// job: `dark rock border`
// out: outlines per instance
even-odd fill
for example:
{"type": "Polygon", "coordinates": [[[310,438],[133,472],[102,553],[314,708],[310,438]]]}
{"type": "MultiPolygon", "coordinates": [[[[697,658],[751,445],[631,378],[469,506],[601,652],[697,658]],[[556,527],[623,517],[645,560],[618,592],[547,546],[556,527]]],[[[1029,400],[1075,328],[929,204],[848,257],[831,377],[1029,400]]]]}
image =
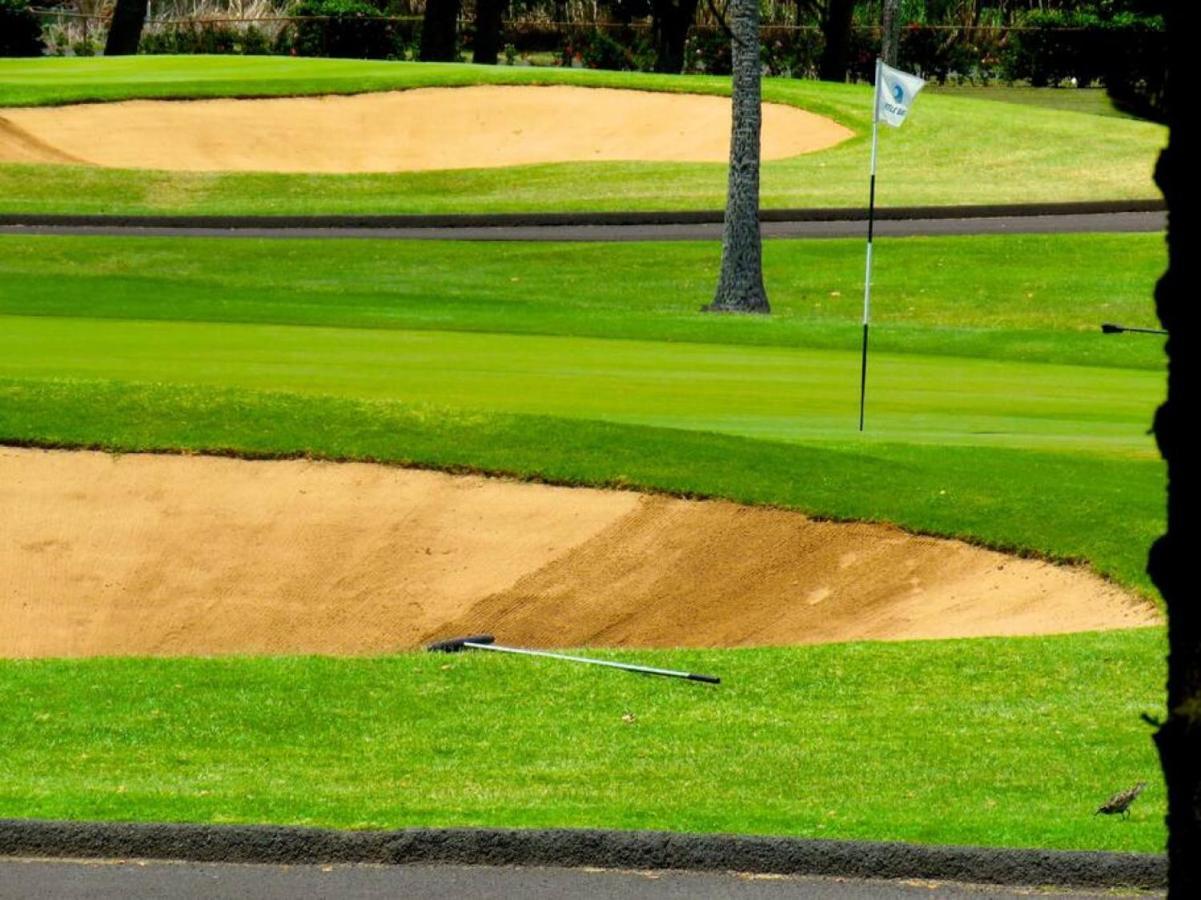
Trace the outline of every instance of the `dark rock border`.
{"type": "Polygon", "coordinates": [[[1152,854],[931,846],[895,843],[581,829],[534,830],[466,828],[345,831],[295,827],[71,822],[0,819],[0,856],[58,858],[131,858],[240,863],[285,864],[367,863],[372,864],[452,863],[464,865],[590,867],[645,870],[735,871],[762,874],[809,875],[872,879],[911,879],[1016,885],[1050,885],[1068,887],[1161,889],[1166,886],[1166,856],[1152,854]]]}
{"type": "MultiPolygon", "coordinates": [[[[0,213],[0,226],[250,229],[383,229],[649,225],[688,225],[722,223],[724,213],[720,210],[650,211],[575,213],[515,213],[435,215],[307,215],[261,216],[28,214],[0,213]]],[[[1055,203],[901,207],[877,208],[877,220],[994,218],[1012,216],[1082,215],[1164,211],[1163,200],[1137,200],[1133,201],[1095,201],[1055,203]]],[[[866,208],[839,208],[769,209],[760,211],[760,222],[829,222],[866,220],[866,208]]]]}

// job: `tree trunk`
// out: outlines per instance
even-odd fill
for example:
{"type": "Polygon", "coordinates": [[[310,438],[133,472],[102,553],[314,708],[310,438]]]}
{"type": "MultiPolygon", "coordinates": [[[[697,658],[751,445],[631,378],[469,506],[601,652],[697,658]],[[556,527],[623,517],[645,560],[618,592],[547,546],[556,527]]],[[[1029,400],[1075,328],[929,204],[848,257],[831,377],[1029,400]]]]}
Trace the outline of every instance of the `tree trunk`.
{"type": "Polygon", "coordinates": [[[655,54],[654,72],[678,74],[682,72],[684,67],[684,53],[688,32],[694,21],[699,0],[655,0],[653,7],[653,19],[652,26],[655,54]]]}
{"type": "Polygon", "coordinates": [[[460,7],[460,0],[426,0],[419,57],[423,61],[457,61],[457,23],[460,7]]]}
{"type": "Polygon", "coordinates": [[[1196,201],[1188,201],[1185,192],[1198,151],[1195,128],[1186,124],[1186,80],[1193,65],[1189,47],[1198,26],[1196,4],[1167,4],[1168,48],[1167,110],[1170,129],[1168,146],[1160,156],[1155,177],[1169,207],[1168,268],[1156,287],[1158,318],[1169,333],[1167,397],[1156,413],[1154,429],[1158,445],[1168,467],[1167,532],[1152,546],[1147,570],[1165,600],[1168,622],[1167,717],[1155,735],[1167,787],[1168,814],[1169,897],[1183,899],[1201,896],[1201,603],[1193,569],[1194,538],[1199,501],[1196,474],[1201,465],[1196,458],[1197,439],[1187,437],[1195,416],[1198,372],[1198,322],[1192,297],[1197,276],[1196,229],[1196,201]]]}
{"type": "Polygon", "coordinates": [[[844,82],[847,74],[854,0],[828,0],[822,27],[825,44],[819,64],[819,76],[822,80],[844,82]]]}
{"type": "Polygon", "coordinates": [[[472,62],[477,64],[496,65],[499,59],[500,41],[503,15],[508,5],[508,0],[476,0],[475,30],[472,62]]]}
{"type": "Polygon", "coordinates": [[[706,310],[769,313],[770,307],[763,283],[759,218],[759,182],[761,114],[760,84],[759,13],[758,0],[733,0],[727,8],[731,14],[733,85],[731,149],[728,182],[728,196],[724,222],[721,270],[715,298],[706,310]]]}
{"type": "Polygon", "coordinates": [[[900,11],[900,0],[883,0],[882,21],[882,40],[881,57],[886,64],[896,67],[898,58],[901,22],[900,11]]]}
{"type": "Polygon", "coordinates": [[[147,12],[148,0],[116,0],[116,3],[105,45],[104,56],[136,55],[147,12]]]}

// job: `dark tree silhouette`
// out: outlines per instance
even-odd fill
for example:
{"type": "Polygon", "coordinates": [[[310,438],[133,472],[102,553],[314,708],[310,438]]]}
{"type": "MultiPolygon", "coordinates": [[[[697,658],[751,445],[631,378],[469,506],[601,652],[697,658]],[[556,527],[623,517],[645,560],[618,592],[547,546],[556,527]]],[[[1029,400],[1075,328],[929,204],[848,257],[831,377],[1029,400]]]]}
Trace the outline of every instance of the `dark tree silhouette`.
{"type": "Polygon", "coordinates": [[[846,80],[855,0],[827,0],[822,16],[821,28],[825,39],[825,44],[819,63],[819,76],[822,80],[842,82],[846,80]]]}
{"type": "Polygon", "coordinates": [[[427,0],[423,18],[421,42],[419,56],[422,61],[457,61],[457,22],[460,9],[460,0],[427,0]]]}
{"type": "Polygon", "coordinates": [[[695,18],[699,0],[652,0],[652,35],[655,53],[654,71],[666,73],[681,73],[684,67],[684,55],[688,32],[695,18]]]}
{"type": "Polygon", "coordinates": [[[117,0],[106,41],[104,55],[109,56],[136,54],[148,9],[148,0],[117,0]]]}
{"type": "Polygon", "coordinates": [[[476,0],[475,25],[472,61],[477,64],[494,65],[498,63],[503,15],[508,5],[508,0],[476,0]]]}
{"type": "Polygon", "coordinates": [[[768,313],[770,308],[763,282],[759,220],[759,183],[761,115],[761,75],[758,0],[732,0],[729,6],[733,73],[732,124],[727,203],[724,221],[721,270],[715,298],[705,310],[768,313]]]}
{"type": "Polygon", "coordinates": [[[1168,791],[1169,896],[1179,899],[1201,897],[1201,605],[1192,555],[1195,551],[1196,512],[1199,508],[1197,442],[1188,429],[1196,424],[1195,405],[1199,352],[1195,295],[1197,271],[1196,233],[1197,201],[1187,201],[1185,190],[1199,152],[1195,126],[1185,122],[1193,104],[1186,102],[1186,86],[1193,80],[1191,54],[1198,31],[1198,3],[1166,2],[1168,41],[1167,113],[1170,130],[1169,144],[1159,158],[1155,177],[1169,207],[1168,246],[1169,264],[1156,289],[1157,314],[1169,335],[1167,345],[1168,366],[1167,397],[1156,413],[1154,431],[1168,470],[1167,532],[1153,544],[1147,570],[1164,598],[1167,611],[1169,648],[1167,688],[1167,716],[1155,736],[1168,791]]]}

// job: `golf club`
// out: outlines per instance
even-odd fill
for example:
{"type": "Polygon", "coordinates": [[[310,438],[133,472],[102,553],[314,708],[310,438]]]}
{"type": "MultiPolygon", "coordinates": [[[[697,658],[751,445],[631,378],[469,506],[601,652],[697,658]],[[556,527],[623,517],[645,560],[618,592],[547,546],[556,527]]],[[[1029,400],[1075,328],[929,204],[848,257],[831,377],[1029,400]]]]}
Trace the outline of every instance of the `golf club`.
{"type": "Polygon", "coordinates": [[[712,684],[720,684],[720,678],[713,676],[582,657],[543,651],[511,647],[495,644],[493,635],[484,634],[439,641],[427,646],[427,651],[453,653],[467,649],[493,651],[527,656],[542,657],[613,668],[644,674],[678,678],[712,684]]]}
{"type": "Polygon", "coordinates": [[[1152,334],[1167,335],[1168,331],[1161,329],[1124,326],[1111,323],[1103,323],[1101,326],[1101,332],[1108,334],[1128,332],[1152,334]]]}

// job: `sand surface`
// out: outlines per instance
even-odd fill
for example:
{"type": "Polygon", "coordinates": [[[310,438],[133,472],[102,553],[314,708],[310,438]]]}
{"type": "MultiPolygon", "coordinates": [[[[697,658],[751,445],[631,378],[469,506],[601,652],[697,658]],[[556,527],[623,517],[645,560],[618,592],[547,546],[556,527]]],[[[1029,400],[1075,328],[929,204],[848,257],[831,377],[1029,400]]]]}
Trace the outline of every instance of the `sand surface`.
{"type": "Polygon", "coordinates": [[[507,643],[532,646],[753,646],[850,640],[1051,633],[1148,625],[1160,621],[1150,605],[1082,570],[1013,558],[952,541],[918,537],[882,526],[819,523],[794,513],[618,492],[550,487],[369,465],[0,449],[0,657],[262,653],[364,654],[416,648],[437,637],[488,630],[507,643]]]}
{"type": "MultiPolygon", "coordinates": [[[[721,97],[562,86],[480,86],[459,88],[428,88],[373,94],[249,100],[135,101],[24,109],[0,109],[0,162],[84,163],[112,167],[200,171],[377,172],[492,167],[551,162],[616,160],[726,162],[729,152],[730,100],[721,97]]],[[[827,148],[854,135],[834,121],[785,105],[764,103],[762,154],[767,161],[827,148]]]]}

